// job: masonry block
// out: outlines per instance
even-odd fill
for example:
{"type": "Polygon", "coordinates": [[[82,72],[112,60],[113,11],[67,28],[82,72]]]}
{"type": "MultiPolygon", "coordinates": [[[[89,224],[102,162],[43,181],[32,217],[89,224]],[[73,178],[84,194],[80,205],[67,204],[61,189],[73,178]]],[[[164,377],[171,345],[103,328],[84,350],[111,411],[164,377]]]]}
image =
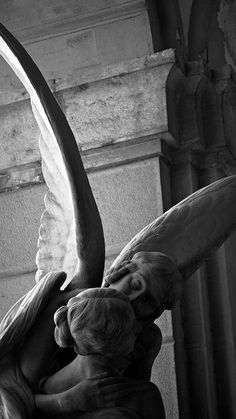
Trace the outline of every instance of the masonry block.
{"type": "Polygon", "coordinates": [[[80,147],[87,148],[91,148],[120,141],[155,133],[167,130],[167,121],[165,87],[166,79],[170,66],[166,65],[148,68],[148,64],[144,71],[132,72],[128,74],[120,74],[101,81],[66,90],[58,95],[60,101],[80,147]]]}
{"type": "Polygon", "coordinates": [[[98,61],[102,63],[120,62],[152,53],[153,51],[152,43],[150,35],[150,31],[145,11],[138,16],[128,17],[118,21],[114,21],[97,27],[95,31],[98,61]]]}
{"type": "MultiPolygon", "coordinates": [[[[77,142],[80,148],[87,149],[159,133],[167,130],[166,96],[165,89],[166,78],[173,62],[173,54],[170,50],[165,52],[134,61],[128,62],[121,66],[113,67],[108,76],[100,80],[96,80],[82,85],[60,91],[58,98],[66,114],[69,123],[74,133],[77,142]],[[122,67],[123,73],[119,72],[122,67]]],[[[39,159],[38,143],[39,131],[34,120],[29,100],[26,100],[0,107],[1,138],[0,145],[0,169],[28,163],[39,159]]]]}
{"type": "Polygon", "coordinates": [[[104,229],[106,244],[106,249],[108,255],[119,249],[121,250],[126,243],[141,229],[151,222],[161,214],[162,210],[162,203],[159,172],[159,163],[157,158],[145,161],[133,163],[92,174],[89,178],[99,209],[102,219],[104,229]]]}

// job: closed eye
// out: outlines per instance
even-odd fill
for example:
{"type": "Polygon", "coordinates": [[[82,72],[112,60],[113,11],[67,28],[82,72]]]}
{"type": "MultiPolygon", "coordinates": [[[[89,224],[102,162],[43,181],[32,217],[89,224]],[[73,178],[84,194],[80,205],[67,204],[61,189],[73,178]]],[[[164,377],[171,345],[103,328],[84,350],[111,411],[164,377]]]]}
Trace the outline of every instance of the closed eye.
{"type": "Polygon", "coordinates": [[[141,290],[143,285],[142,284],[141,280],[135,278],[135,279],[132,280],[132,289],[135,290],[141,290]]]}

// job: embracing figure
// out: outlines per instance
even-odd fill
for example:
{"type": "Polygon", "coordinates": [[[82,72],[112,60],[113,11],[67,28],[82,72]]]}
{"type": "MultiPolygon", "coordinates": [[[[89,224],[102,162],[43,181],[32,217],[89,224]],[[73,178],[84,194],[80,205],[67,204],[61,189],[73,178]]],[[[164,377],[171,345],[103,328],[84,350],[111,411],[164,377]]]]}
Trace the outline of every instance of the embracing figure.
{"type": "Polygon", "coordinates": [[[159,328],[152,323],[153,318],[167,307],[172,306],[180,294],[181,286],[181,277],[172,261],[163,254],[140,252],[133,259],[117,272],[107,277],[104,282],[105,288],[94,288],[78,293],[78,289],[67,291],[59,291],[65,279],[65,274],[50,273],[44,278],[9,311],[1,325],[0,354],[4,355],[0,361],[4,368],[0,374],[1,402],[3,418],[14,418],[18,411],[18,418],[33,417],[36,405],[44,414],[60,415],[65,418],[70,414],[80,415],[84,412],[90,412],[94,410],[94,414],[108,414],[107,409],[113,408],[113,413],[117,412],[118,417],[132,417],[151,418],[158,414],[160,418],[164,417],[163,403],[158,389],[149,381],[153,362],[161,347],[161,334],[159,328]],[[58,351],[55,341],[62,347],[72,347],[73,351],[58,351]],[[153,285],[153,277],[157,278],[156,285],[153,285]]]}
{"type": "MultiPolygon", "coordinates": [[[[55,338],[60,347],[66,347],[73,346],[77,355],[72,362],[43,382],[43,389],[46,395],[36,395],[36,406],[46,413],[63,414],[75,412],[75,418],[82,411],[89,411],[89,417],[103,417],[103,415],[120,418],[127,417],[147,418],[164,417],[164,410],[158,389],[148,381],[119,380],[119,376],[123,378],[131,359],[139,327],[129,300],[124,294],[113,289],[92,288],[82,292],[69,300],[67,306],[60,307],[55,314],[54,318],[56,325],[55,338]],[[108,392],[105,396],[104,407],[99,400],[96,407],[96,394],[93,390],[93,384],[99,377],[100,385],[106,383],[108,392]],[[112,388],[118,396],[113,400],[112,388]]],[[[81,417],[87,417],[86,413],[81,417]]]]}
{"type": "Polygon", "coordinates": [[[184,283],[206,258],[214,252],[236,228],[236,176],[225,178],[191,195],[154,221],[134,237],[113,263],[107,274],[103,277],[105,246],[101,221],[73,134],[59,105],[38,69],[24,49],[6,29],[0,25],[0,52],[24,84],[30,96],[33,111],[41,132],[40,148],[42,155],[44,176],[49,189],[45,199],[45,210],[41,222],[39,242],[37,284],[11,308],[0,325],[0,412],[3,419],[17,419],[42,417],[81,418],[164,418],[164,409],[159,390],[149,381],[153,362],[161,347],[161,332],[153,322],[166,309],[172,309],[176,301],[180,298],[184,283]],[[59,241],[55,244],[54,237],[50,237],[50,223],[57,218],[58,223],[57,230],[59,241]],[[55,164],[58,178],[54,179],[50,171],[51,164],[55,164]]]}

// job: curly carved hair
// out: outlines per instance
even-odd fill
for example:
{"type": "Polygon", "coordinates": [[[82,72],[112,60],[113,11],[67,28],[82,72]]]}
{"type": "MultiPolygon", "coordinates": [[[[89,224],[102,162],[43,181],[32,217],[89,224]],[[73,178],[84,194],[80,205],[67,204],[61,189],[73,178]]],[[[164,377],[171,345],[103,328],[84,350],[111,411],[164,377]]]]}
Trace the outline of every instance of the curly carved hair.
{"type": "Polygon", "coordinates": [[[122,356],[132,352],[135,339],[136,327],[136,322],[134,313],[130,303],[128,297],[114,289],[92,288],[81,292],[76,296],[72,298],[68,301],[67,306],[63,306],[58,309],[54,315],[55,329],[54,333],[57,344],[62,347],[74,347],[75,351],[81,355],[96,354],[100,354],[109,357],[122,356]]]}
{"type": "MultiPolygon", "coordinates": [[[[160,289],[160,294],[162,297],[162,302],[163,308],[168,309],[172,309],[180,297],[182,293],[183,285],[183,279],[180,273],[174,260],[165,254],[160,252],[148,252],[142,251],[137,253],[133,256],[132,261],[135,261],[139,265],[148,265],[150,274],[149,275],[153,283],[156,282],[156,288],[160,289]]],[[[150,292],[150,287],[147,291],[150,292]]]]}

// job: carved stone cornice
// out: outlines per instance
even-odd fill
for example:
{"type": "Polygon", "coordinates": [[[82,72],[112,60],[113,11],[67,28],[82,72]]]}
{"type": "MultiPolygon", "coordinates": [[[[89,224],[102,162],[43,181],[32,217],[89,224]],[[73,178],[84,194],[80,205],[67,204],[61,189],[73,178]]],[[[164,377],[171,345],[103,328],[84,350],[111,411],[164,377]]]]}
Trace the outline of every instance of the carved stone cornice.
{"type": "Polygon", "coordinates": [[[189,147],[184,146],[179,148],[178,150],[171,153],[171,163],[172,167],[180,166],[186,164],[190,164],[198,170],[200,171],[213,169],[219,169],[227,176],[231,175],[236,174],[236,159],[228,147],[226,145],[215,148],[209,149],[189,147]]]}
{"type": "Polygon", "coordinates": [[[232,68],[228,65],[213,71],[200,60],[195,62],[186,63],[185,72],[176,66],[172,67],[167,82],[167,103],[169,122],[169,129],[171,133],[177,140],[176,149],[172,151],[172,164],[175,166],[189,163],[199,170],[207,170],[213,168],[221,170],[226,176],[235,173],[236,159],[236,152],[235,139],[236,135],[235,112],[236,85],[233,77],[232,68]]]}
{"type": "MultiPolygon", "coordinates": [[[[99,73],[87,74],[82,85],[72,85],[57,92],[58,98],[70,124],[81,152],[85,167],[88,172],[137,160],[149,158],[159,155],[161,152],[160,139],[172,143],[173,139],[168,132],[165,85],[167,77],[174,61],[174,54],[172,49],[114,65],[103,67],[99,73]]],[[[32,113],[29,100],[25,100],[5,105],[0,107],[1,138],[0,143],[0,193],[5,192],[23,187],[42,183],[43,179],[40,167],[40,154],[38,145],[39,131],[32,113]]]]}
{"type": "Polygon", "coordinates": [[[116,1],[111,4],[103,0],[97,0],[97,2],[81,2],[79,5],[70,1],[68,4],[61,0],[57,0],[56,5],[55,2],[44,2],[43,7],[39,3],[35,2],[33,6],[28,5],[28,11],[11,3],[4,8],[1,19],[2,23],[7,25],[14,35],[24,44],[37,41],[53,35],[60,35],[64,33],[81,30],[112,21],[116,20],[122,17],[130,17],[146,10],[145,0],[136,0],[116,1]]]}
{"type": "MultiPolygon", "coordinates": [[[[144,160],[163,155],[161,148],[161,133],[157,136],[152,135],[130,141],[121,142],[114,145],[106,146],[81,152],[81,155],[86,172],[89,173],[121,165],[144,160]]],[[[0,194],[26,187],[44,183],[44,180],[41,167],[41,161],[36,161],[31,163],[15,166],[17,167],[8,168],[0,172],[0,194]]]]}

